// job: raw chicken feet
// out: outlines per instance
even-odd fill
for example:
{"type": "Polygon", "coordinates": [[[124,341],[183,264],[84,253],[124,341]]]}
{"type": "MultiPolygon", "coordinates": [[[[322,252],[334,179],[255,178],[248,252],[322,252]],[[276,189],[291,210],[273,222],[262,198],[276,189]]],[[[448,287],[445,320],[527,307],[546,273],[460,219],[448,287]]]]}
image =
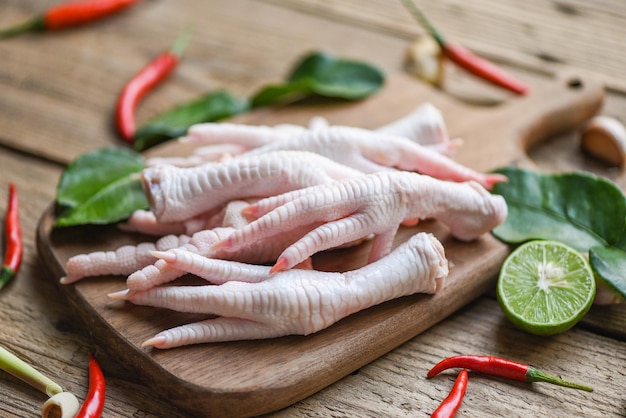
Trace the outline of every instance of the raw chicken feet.
{"type": "Polygon", "coordinates": [[[358,240],[370,234],[376,235],[368,261],[375,261],[388,253],[397,229],[402,222],[428,218],[435,218],[447,225],[452,235],[461,240],[472,240],[489,231],[504,221],[507,214],[507,205],[501,196],[491,194],[475,182],[458,183],[443,181],[411,172],[387,171],[308,188],[261,200],[245,210],[247,214],[258,219],[237,230],[227,238],[215,244],[213,248],[228,251],[235,251],[244,246],[261,241],[270,241],[284,232],[309,226],[307,233],[288,247],[279,257],[272,271],[289,269],[317,252],[338,246],[350,241],[358,240]]]}
{"type": "Polygon", "coordinates": [[[201,276],[215,284],[204,286],[176,286],[160,287],[129,295],[125,291],[110,295],[116,298],[127,299],[136,304],[159,307],[183,312],[212,314],[220,317],[163,331],[144,343],[159,348],[168,348],[191,344],[250,339],[263,339],[295,334],[306,335],[322,330],[350,314],[395,298],[416,293],[433,293],[440,289],[449,271],[442,244],[432,234],[418,233],[383,259],[356,270],[343,273],[333,273],[295,269],[270,275],[269,267],[203,258],[182,252],[156,253],[173,266],[201,276]]]}
{"type": "Polygon", "coordinates": [[[242,157],[260,156],[268,152],[275,152],[280,150],[303,151],[312,152],[365,173],[371,173],[389,170],[394,168],[402,170],[419,172],[442,180],[461,181],[475,180],[488,189],[492,188],[495,183],[506,181],[506,177],[500,174],[488,174],[477,172],[430,148],[421,145],[405,137],[353,127],[339,126],[332,126],[326,129],[319,129],[315,131],[308,131],[281,141],[276,141],[242,154],[242,157]]]}
{"type": "Polygon", "coordinates": [[[172,166],[161,166],[143,169],[142,179],[151,210],[159,222],[173,222],[182,221],[216,210],[233,199],[243,199],[251,197],[264,197],[313,185],[327,183],[335,179],[341,179],[362,174],[357,171],[316,154],[302,152],[284,151],[273,153],[268,153],[250,158],[239,157],[226,163],[208,163],[199,167],[179,168],[172,166]]]}

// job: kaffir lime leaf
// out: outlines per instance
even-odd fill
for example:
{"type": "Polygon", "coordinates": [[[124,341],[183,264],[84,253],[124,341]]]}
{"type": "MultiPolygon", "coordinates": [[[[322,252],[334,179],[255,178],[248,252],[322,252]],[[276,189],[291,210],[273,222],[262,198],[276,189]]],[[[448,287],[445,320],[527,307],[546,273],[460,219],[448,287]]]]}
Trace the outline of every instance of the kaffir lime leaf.
{"type": "Polygon", "coordinates": [[[535,240],[521,245],[508,256],[501,269],[497,286],[497,295],[499,303],[508,319],[519,328],[533,334],[542,335],[554,335],[568,330],[584,317],[592,305],[596,291],[594,275],[587,260],[576,250],[559,242],[546,240],[535,240]]]}

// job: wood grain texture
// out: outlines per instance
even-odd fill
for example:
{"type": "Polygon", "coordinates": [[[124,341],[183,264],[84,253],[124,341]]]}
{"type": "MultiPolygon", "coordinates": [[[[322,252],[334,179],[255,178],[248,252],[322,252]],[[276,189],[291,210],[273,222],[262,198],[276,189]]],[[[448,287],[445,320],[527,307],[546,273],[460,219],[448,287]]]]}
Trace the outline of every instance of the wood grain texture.
{"type": "Polygon", "coordinates": [[[486,297],[482,297],[380,359],[368,365],[315,395],[277,413],[272,417],[283,418],[294,416],[354,416],[353,411],[359,411],[359,416],[367,417],[386,416],[390,417],[429,416],[446,396],[456,377],[456,369],[446,372],[432,379],[426,379],[426,373],[436,362],[450,355],[473,353],[488,353],[522,361],[527,361],[543,371],[590,384],[595,389],[593,393],[586,393],[538,383],[532,385],[471,373],[465,398],[456,417],[538,417],[547,416],[570,417],[623,416],[626,409],[620,387],[603,388],[606,383],[623,381],[625,377],[623,368],[617,366],[626,360],[625,341],[613,346],[605,345],[611,340],[576,328],[568,335],[545,338],[521,334],[505,317],[496,301],[486,297]],[[590,361],[588,356],[593,356],[596,360],[590,361]]]}
{"type": "MultiPolygon", "coordinates": [[[[172,41],[185,22],[195,22],[194,35],[183,64],[166,84],[152,93],[138,110],[141,121],[175,104],[216,88],[225,88],[242,95],[248,94],[264,83],[280,80],[297,57],[313,48],[373,62],[388,71],[400,71],[407,43],[422,32],[398,3],[385,1],[251,0],[186,0],[178,1],[143,1],[141,7],[98,23],[62,33],[30,35],[0,42],[0,206],[6,207],[6,182],[15,180],[20,191],[26,250],[24,265],[18,278],[0,292],[0,341],[83,398],[87,388],[86,366],[88,351],[96,351],[108,381],[104,417],[189,417],[162,397],[111,354],[107,345],[97,345],[35,255],[35,227],[53,198],[56,181],[64,165],[83,152],[119,143],[111,127],[112,102],[125,79],[172,41]]],[[[466,352],[497,354],[533,363],[546,371],[593,384],[595,392],[590,395],[537,384],[530,386],[474,375],[459,417],[626,416],[624,358],[623,332],[626,328],[626,305],[593,308],[582,325],[560,336],[543,339],[529,336],[509,325],[494,300],[486,295],[394,350],[317,393],[271,416],[333,417],[428,416],[451,387],[454,376],[448,374],[435,382],[423,378],[426,370],[443,356],[466,352]]],[[[532,80],[567,69],[607,83],[608,91],[601,112],[626,121],[626,100],[623,71],[626,54],[622,46],[626,3],[620,0],[581,1],[563,0],[559,2],[502,0],[418,2],[447,36],[500,63],[516,74],[532,80]]],[[[626,189],[625,171],[606,167],[580,153],[577,130],[570,130],[536,146],[530,153],[532,161],[544,171],[586,170],[607,177],[626,189]]],[[[0,417],[38,417],[43,396],[6,373],[0,373],[0,417]]],[[[57,2],[53,0],[5,0],[0,3],[0,26],[8,26],[31,16],[57,2]]]]}
{"type": "MultiPolygon", "coordinates": [[[[249,0],[215,0],[190,2],[181,8],[164,2],[142,2],[115,18],[99,22],[95,27],[82,27],[75,30],[45,34],[29,34],[0,43],[0,54],[3,64],[0,68],[0,124],[3,128],[0,134],[0,143],[65,164],[84,152],[106,146],[123,144],[113,129],[113,108],[122,85],[144,65],[173,42],[180,31],[187,26],[193,27],[193,32],[183,60],[167,81],[148,95],[138,108],[137,119],[140,124],[175,105],[197,98],[211,91],[225,89],[240,97],[248,97],[263,85],[281,81],[297,60],[310,51],[321,50],[340,56],[369,61],[386,70],[401,67],[404,42],[362,29],[343,25],[314,16],[303,15],[292,10],[249,0]],[[342,43],[333,42],[337,37],[343,39],[342,43]]],[[[29,17],[33,10],[18,10],[10,4],[0,3],[0,27],[29,17]]],[[[43,8],[44,2],[37,3],[43,8]]]]}
{"type": "MultiPolygon", "coordinates": [[[[418,295],[394,300],[352,315],[327,329],[306,337],[290,337],[261,341],[198,345],[169,350],[141,350],[141,343],[159,331],[184,323],[200,320],[203,316],[179,314],[109,300],[106,294],[125,288],[119,278],[90,278],[62,289],[79,316],[83,318],[96,340],[105,345],[128,367],[135,370],[160,393],[175,404],[192,412],[213,416],[248,416],[275,411],[313,394],[417,335],[492,288],[498,269],[508,252],[508,247],[488,234],[471,243],[462,243],[450,237],[446,228],[435,222],[425,222],[414,228],[403,228],[396,238],[396,246],[418,231],[433,232],[442,242],[452,269],[443,289],[433,296],[418,295]]],[[[516,97],[489,111],[473,109],[403,75],[399,74],[389,78],[383,91],[366,101],[352,104],[302,106],[276,110],[265,110],[243,116],[239,121],[263,125],[272,125],[285,122],[304,124],[313,116],[325,116],[330,123],[373,128],[404,116],[421,104],[429,101],[443,109],[451,135],[463,137],[468,142],[458,152],[458,158],[471,167],[484,171],[525,159],[524,149],[530,144],[576,126],[598,110],[602,102],[603,87],[592,82],[583,82],[581,88],[573,88],[561,81],[536,82],[532,95],[521,98],[516,97]],[[524,114],[513,122],[513,116],[524,114]]],[[[46,212],[40,225],[38,247],[45,264],[57,278],[64,275],[63,265],[70,256],[93,251],[113,249],[133,241],[115,228],[73,228],[69,230],[52,230],[53,212],[46,212]]],[[[352,270],[365,264],[370,245],[362,245],[353,249],[325,253],[313,260],[317,270],[352,270]]],[[[152,152],[158,155],[172,155],[178,144],[169,143],[152,152]]]]}
{"type": "MultiPolygon", "coordinates": [[[[515,63],[519,66],[547,72],[560,71],[569,67],[584,72],[585,76],[598,78],[610,87],[624,91],[626,86],[622,73],[626,65],[626,60],[622,54],[615,54],[626,34],[626,27],[623,23],[626,16],[625,4],[619,0],[606,0],[591,2],[576,0],[566,0],[555,2],[532,0],[521,3],[514,0],[497,1],[483,0],[469,2],[458,0],[436,2],[414,1],[448,40],[461,43],[479,53],[501,62],[515,63]]],[[[424,34],[423,30],[404,8],[401,1],[374,0],[363,2],[356,0],[262,0],[268,3],[335,20],[359,27],[407,39],[424,34]]]]}
{"type": "MultiPolygon", "coordinates": [[[[399,2],[264,2],[245,0],[214,0],[210,2],[193,2],[193,7],[173,7],[164,2],[144,2],[111,19],[98,22],[95,26],[49,34],[30,34],[0,43],[0,53],[4,64],[0,69],[0,87],[4,93],[0,98],[0,123],[3,127],[0,142],[65,164],[88,150],[121,143],[112,127],[113,106],[123,83],[148,61],[171,44],[180,30],[188,25],[195,29],[182,63],[168,81],[146,97],[139,108],[137,119],[142,122],[174,106],[212,90],[225,89],[246,98],[265,84],[279,81],[302,55],[311,50],[322,49],[337,55],[366,60],[386,70],[401,70],[407,42],[421,32],[399,2]],[[34,125],[30,121],[35,114],[38,123],[34,125]]],[[[568,50],[562,47],[569,33],[561,34],[558,43],[543,42],[524,35],[523,28],[503,26],[498,20],[499,16],[518,7],[513,3],[488,10],[487,2],[469,5],[460,2],[424,6],[451,36],[461,39],[470,47],[482,52],[490,39],[498,42],[497,55],[506,56],[506,51],[546,45],[553,55],[568,50]],[[481,19],[491,19],[463,34],[463,26],[481,19]],[[524,41],[524,45],[511,45],[502,33],[506,31],[516,41],[524,41]]],[[[39,0],[19,9],[11,2],[0,4],[0,27],[25,19],[50,4],[39,0]]],[[[577,70],[589,72],[600,65],[608,71],[621,63],[610,63],[615,56],[609,52],[612,39],[600,38],[610,46],[588,50],[605,52],[603,57],[584,67],[575,61],[549,67],[541,60],[541,69],[555,73],[564,66],[576,65],[577,70]]],[[[542,5],[530,3],[528,13],[547,13],[542,5]]],[[[542,26],[532,30],[541,36],[555,29],[542,26]]],[[[531,53],[514,62],[534,62],[531,53]]],[[[607,14],[610,3],[597,13],[607,14]]],[[[558,14],[548,15],[544,19],[557,19],[558,14]]],[[[587,17],[595,22],[596,14],[587,17]]],[[[590,48],[587,44],[576,48],[590,48]]],[[[531,65],[536,71],[540,65],[531,65]]]]}
{"type": "MultiPolygon", "coordinates": [[[[20,217],[24,240],[24,257],[22,266],[16,278],[3,288],[0,294],[0,345],[26,361],[81,399],[86,395],[88,382],[87,363],[89,352],[95,352],[106,372],[108,387],[104,416],[185,417],[183,413],[139,381],[135,375],[122,367],[108,354],[106,348],[95,345],[83,323],[68,307],[67,298],[59,291],[57,281],[50,278],[37,253],[35,240],[38,221],[54,197],[56,183],[61,172],[60,167],[3,148],[0,152],[0,177],[3,181],[0,193],[0,207],[6,208],[6,182],[11,181],[16,184],[20,205],[20,217]]],[[[0,417],[38,417],[46,396],[7,373],[0,372],[0,390],[2,397],[0,408],[0,417]]]]}

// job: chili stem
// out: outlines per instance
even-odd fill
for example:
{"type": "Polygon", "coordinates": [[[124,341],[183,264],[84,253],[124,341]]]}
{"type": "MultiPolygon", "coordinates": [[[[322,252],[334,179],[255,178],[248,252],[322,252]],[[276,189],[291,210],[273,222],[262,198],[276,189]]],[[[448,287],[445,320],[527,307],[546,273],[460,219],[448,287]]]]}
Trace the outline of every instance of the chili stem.
{"type": "Polygon", "coordinates": [[[169,53],[174,55],[180,59],[184,53],[186,49],[188,43],[191,36],[192,30],[189,28],[185,28],[178,36],[173,44],[170,48],[169,53]]]}
{"type": "Polygon", "coordinates": [[[404,4],[407,9],[422,26],[436,42],[443,51],[445,49],[446,43],[442,36],[430,22],[426,17],[415,5],[411,0],[402,0],[404,4]]]}
{"type": "Polygon", "coordinates": [[[589,392],[591,392],[594,390],[589,386],[580,384],[564,380],[555,376],[550,375],[539,370],[531,366],[529,366],[526,376],[526,382],[543,382],[569,388],[577,389],[589,392]]]}
{"type": "Polygon", "coordinates": [[[46,29],[43,16],[38,16],[15,26],[0,30],[0,39],[12,37],[26,32],[43,31],[46,29]]]}
{"type": "Polygon", "coordinates": [[[62,392],[62,387],[10,352],[2,347],[0,347],[0,368],[5,371],[35,388],[40,391],[50,396],[57,394],[62,392]]]}

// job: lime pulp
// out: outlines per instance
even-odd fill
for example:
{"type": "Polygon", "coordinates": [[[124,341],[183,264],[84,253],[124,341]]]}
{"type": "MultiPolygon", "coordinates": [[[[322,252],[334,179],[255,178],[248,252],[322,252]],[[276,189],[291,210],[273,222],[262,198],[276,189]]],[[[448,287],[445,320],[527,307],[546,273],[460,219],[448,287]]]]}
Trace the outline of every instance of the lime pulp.
{"type": "Polygon", "coordinates": [[[583,318],[592,305],[596,291],[594,275],[585,257],[576,250],[560,242],[545,240],[534,240],[521,245],[510,254],[502,265],[497,285],[497,297],[501,307],[509,320],[521,329],[536,335],[552,335],[564,332],[572,327],[583,318]]]}

